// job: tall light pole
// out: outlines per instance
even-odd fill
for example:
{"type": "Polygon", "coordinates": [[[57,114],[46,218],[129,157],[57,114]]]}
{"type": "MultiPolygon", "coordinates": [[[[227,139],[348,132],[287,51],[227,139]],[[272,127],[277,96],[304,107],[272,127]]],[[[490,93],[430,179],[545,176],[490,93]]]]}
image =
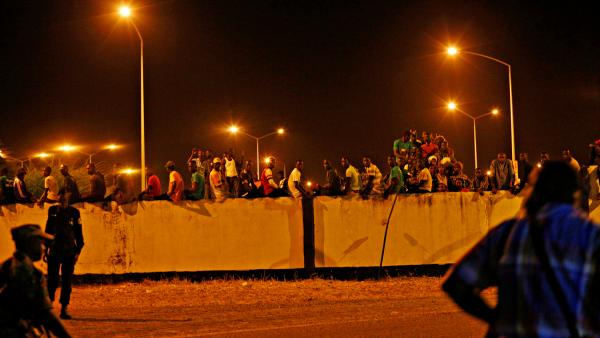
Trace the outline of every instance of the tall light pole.
{"type": "Polygon", "coordinates": [[[512,68],[510,64],[506,62],[501,60],[484,54],[468,51],[463,51],[454,46],[449,46],[446,51],[449,56],[454,56],[460,53],[465,54],[472,55],[484,58],[501,64],[507,67],[508,73],[509,90],[510,110],[511,136],[511,158],[514,164],[516,162],[515,138],[514,133],[514,117],[513,104],[512,81],[512,68]]]}
{"type": "Polygon", "coordinates": [[[134,21],[130,19],[132,12],[130,7],[126,6],[121,6],[119,9],[119,15],[124,18],[128,19],[128,21],[134,28],[137,34],[140,41],[140,116],[141,138],[141,165],[140,169],[141,177],[141,186],[142,190],[146,190],[145,167],[145,125],[144,102],[144,77],[143,54],[143,39],[141,34],[139,30],[134,21]]]}
{"type": "Polygon", "coordinates": [[[235,134],[240,133],[249,137],[255,140],[256,142],[256,157],[257,173],[257,177],[261,178],[260,177],[260,164],[259,145],[259,141],[267,137],[278,134],[281,135],[285,133],[285,131],[282,127],[273,132],[259,137],[254,136],[245,132],[241,131],[239,127],[233,125],[228,128],[228,130],[231,134],[235,134]]]}
{"type": "Polygon", "coordinates": [[[488,113],[475,117],[458,108],[457,104],[452,101],[447,103],[447,109],[450,111],[457,111],[470,118],[473,122],[473,129],[474,151],[474,157],[475,167],[474,169],[478,168],[477,145],[476,122],[479,119],[491,115],[497,115],[500,111],[497,109],[493,109],[488,113]]]}

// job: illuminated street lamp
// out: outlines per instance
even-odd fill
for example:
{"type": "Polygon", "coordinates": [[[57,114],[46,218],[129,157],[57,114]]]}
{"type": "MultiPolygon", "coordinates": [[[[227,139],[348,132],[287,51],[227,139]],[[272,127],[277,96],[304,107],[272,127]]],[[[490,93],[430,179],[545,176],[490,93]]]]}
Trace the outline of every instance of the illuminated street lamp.
{"type": "MultiPolygon", "coordinates": [[[[130,18],[132,15],[132,11],[130,7],[126,6],[121,6],[118,10],[119,15],[123,18],[127,19],[129,23],[133,26],[137,34],[140,41],[140,107],[141,145],[141,168],[145,168],[145,124],[144,101],[144,76],[143,53],[143,39],[141,34],[139,30],[134,21],[130,18]]],[[[141,184],[142,190],[146,190],[146,184],[145,173],[142,169],[141,176],[141,184]]]]}
{"type": "MultiPolygon", "coordinates": [[[[257,173],[257,177],[260,177],[260,167],[259,146],[259,142],[260,140],[273,135],[280,134],[278,135],[282,135],[286,132],[285,131],[282,127],[273,132],[259,137],[254,136],[242,131],[241,131],[239,127],[235,125],[231,125],[228,129],[229,133],[234,134],[240,133],[249,137],[256,140],[256,157],[257,173]]],[[[264,161],[267,163],[268,165],[268,161],[264,161]]]]}
{"type": "Polygon", "coordinates": [[[512,81],[512,68],[510,64],[506,62],[490,56],[484,54],[468,51],[459,50],[456,46],[449,46],[446,50],[447,54],[452,57],[458,55],[459,53],[477,56],[499,63],[507,67],[508,71],[509,92],[510,108],[511,137],[511,156],[512,162],[516,164],[516,158],[514,128],[514,117],[513,104],[512,81]]]}
{"type": "Polygon", "coordinates": [[[457,111],[470,118],[473,122],[474,152],[474,156],[475,168],[478,168],[477,145],[476,125],[476,121],[481,118],[491,115],[498,115],[499,111],[496,107],[489,112],[476,117],[471,115],[460,109],[454,101],[447,102],[447,110],[452,112],[457,111]]]}
{"type": "MultiPolygon", "coordinates": [[[[110,144],[103,147],[102,149],[92,153],[90,153],[79,150],[79,148],[81,147],[68,144],[67,144],[60,146],[56,149],[58,150],[65,153],[76,152],[85,155],[89,157],[89,163],[92,163],[93,156],[103,151],[107,150],[112,151],[120,148],[122,146],[115,144],[110,144]]],[[[43,154],[45,153],[40,153],[43,154]]]]}

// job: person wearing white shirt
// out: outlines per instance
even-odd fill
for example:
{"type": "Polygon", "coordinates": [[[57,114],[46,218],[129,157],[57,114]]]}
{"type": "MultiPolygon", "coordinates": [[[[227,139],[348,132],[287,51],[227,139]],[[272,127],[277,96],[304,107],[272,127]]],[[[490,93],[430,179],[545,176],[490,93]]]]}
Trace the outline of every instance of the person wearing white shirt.
{"type": "Polygon", "coordinates": [[[58,185],[56,180],[51,174],[51,168],[47,166],[43,169],[44,185],[44,192],[40,198],[38,204],[49,203],[54,203],[58,202],[58,185]]]}
{"type": "Polygon", "coordinates": [[[298,160],[295,167],[291,173],[288,179],[288,188],[289,192],[292,197],[297,198],[308,195],[304,189],[301,184],[301,172],[303,168],[303,160],[298,160]]]}
{"type": "Polygon", "coordinates": [[[363,182],[364,185],[362,190],[360,191],[360,195],[365,199],[370,196],[375,196],[382,195],[383,191],[381,184],[382,175],[380,171],[376,165],[372,163],[370,157],[366,156],[363,159],[363,163],[365,174],[365,178],[366,182],[363,182]]]}

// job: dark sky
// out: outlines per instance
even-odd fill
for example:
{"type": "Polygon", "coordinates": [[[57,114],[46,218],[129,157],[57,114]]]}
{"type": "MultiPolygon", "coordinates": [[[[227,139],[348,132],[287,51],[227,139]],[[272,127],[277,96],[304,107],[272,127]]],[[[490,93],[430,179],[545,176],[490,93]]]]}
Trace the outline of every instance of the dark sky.
{"type": "MultiPolygon", "coordinates": [[[[446,98],[455,98],[465,111],[478,116],[496,105],[504,114],[483,119],[478,124],[480,165],[489,162],[499,150],[510,154],[510,133],[507,72],[504,66],[468,55],[451,61],[441,52],[448,42],[505,60],[513,66],[514,103],[517,151],[526,151],[534,161],[542,150],[557,158],[561,147],[571,147],[582,162],[587,156],[586,145],[600,136],[600,22],[590,3],[553,5],[546,2],[516,1],[489,2],[443,1],[202,1],[138,1],[134,18],[145,40],[145,67],[147,160],[158,170],[166,160],[173,159],[182,167],[192,145],[222,151],[232,147],[255,159],[255,141],[242,136],[230,137],[223,129],[233,121],[253,135],[264,135],[283,125],[288,131],[286,137],[270,137],[261,144],[263,151],[286,161],[288,171],[297,157],[306,160],[306,176],[321,180],[320,160],[325,157],[336,160],[346,152],[357,164],[363,154],[370,154],[381,169],[395,139],[407,128],[425,129],[445,134],[469,173],[473,172],[472,122],[463,116],[448,114],[442,107],[446,98]]],[[[0,122],[0,141],[17,156],[24,156],[67,141],[95,147],[112,140],[128,146],[119,156],[103,157],[139,166],[139,44],[133,29],[115,15],[117,2],[61,0],[47,1],[4,1],[0,6],[0,122]]]]}

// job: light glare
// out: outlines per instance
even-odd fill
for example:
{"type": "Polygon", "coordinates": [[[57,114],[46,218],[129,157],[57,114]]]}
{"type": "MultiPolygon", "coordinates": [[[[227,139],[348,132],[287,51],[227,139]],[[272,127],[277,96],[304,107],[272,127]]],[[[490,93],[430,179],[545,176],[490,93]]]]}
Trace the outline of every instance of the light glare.
{"type": "Polygon", "coordinates": [[[36,153],[35,157],[43,159],[51,156],[52,155],[44,152],[42,152],[37,154],[36,153]]]}
{"type": "Polygon", "coordinates": [[[281,135],[282,134],[284,134],[285,130],[283,128],[279,128],[277,131],[277,133],[281,135]]]}
{"type": "Polygon", "coordinates": [[[496,115],[500,112],[499,111],[498,109],[494,109],[491,111],[492,115],[496,115]]]}
{"type": "Polygon", "coordinates": [[[239,130],[239,128],[237,126],[233,125],[234,126],[230,126],[228,129],[229,132],[233,134],[236,134],[239,130]]]}
{"type": "Polygon", "coordinates": [[[77,149],[77,147],[72,145],[66,144],[67,145],[63,145],[57,148],[59,151],[66,152],[71,152],[77,149]]]}
{"type": "Polygon", "coordinates": [[[457,54],[458,54],[458,49],[456,47],[452,46],[451,46],[447,48],[447,53],[448,55],[453,56],[457,54]]]}
{"type": "Polygon", "coordinates": [[[131,9],[127,6],[121,6],[119,9],[119,15],[122,17],[127,17],[131,16],[131,9]]]}
{"type": "Polygon", "coordinates": [[[108,144],[105,148],[105,149],[110,150],[115,150],[119,148],[120,148],[120,146],[116,144],[108,144]]]}
{"type": "Polygon", "coordinates": [[[448,110],[452,111],[456,109],[457,107],[456,103],[452,101],[447,104],[447,106],[448,110]]]}

